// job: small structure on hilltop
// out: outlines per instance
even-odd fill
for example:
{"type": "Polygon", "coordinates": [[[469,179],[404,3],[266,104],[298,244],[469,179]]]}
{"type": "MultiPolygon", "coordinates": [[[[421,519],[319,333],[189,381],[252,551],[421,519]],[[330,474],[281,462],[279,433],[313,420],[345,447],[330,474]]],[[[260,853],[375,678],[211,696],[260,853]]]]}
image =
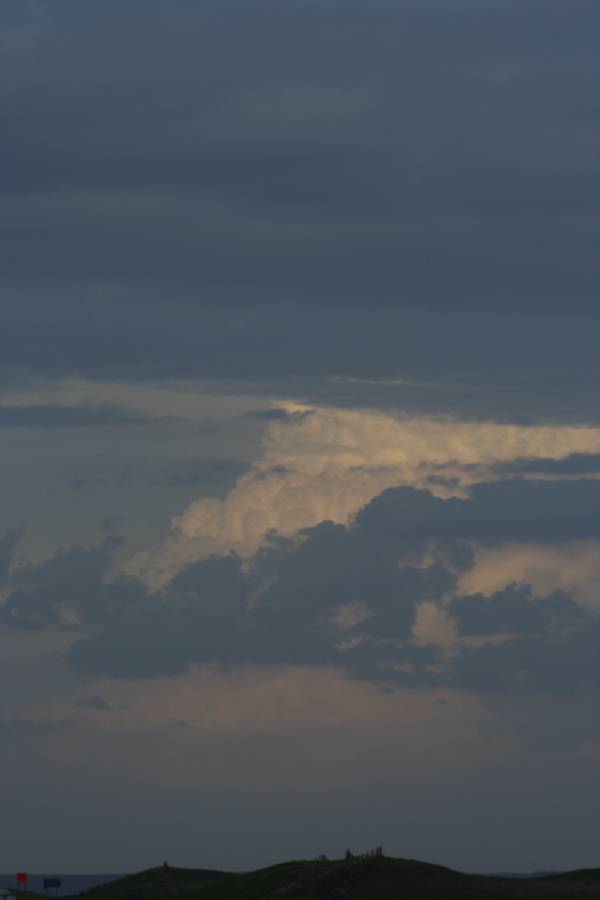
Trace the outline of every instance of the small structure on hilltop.
{"type": "Polygon", "coordinates": [[[384,857],[383,850],[383,846],[381,845],[355,856],[350,849],[346,850],[345,855],[345,860],[348,861],[355,859],[365,859],[382,858],[384,857]]]}

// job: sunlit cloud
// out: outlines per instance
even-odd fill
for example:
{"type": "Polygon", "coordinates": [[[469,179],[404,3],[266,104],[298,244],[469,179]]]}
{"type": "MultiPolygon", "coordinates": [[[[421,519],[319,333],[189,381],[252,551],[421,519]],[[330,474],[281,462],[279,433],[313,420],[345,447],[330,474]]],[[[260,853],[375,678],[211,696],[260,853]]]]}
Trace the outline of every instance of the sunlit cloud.
{"type": "Polygon", "coordinates": [[[568,591],[580,605],[594,610],[600,610],[600,541],[568,541],[549,545],[508,543],[501,546],[489,547],[474,545],[474,566],[459,577],[458,588],[466,593],[480,592],[488,595],[512,583],[526,582],[531,584],[536,595],[541,596],[557,590],[568,591]]]}
{"type": "Polygon", "coordinates": [[[276,405],[287,414],[267,420],[261,455],[223,500],[203,499],[191,503],[172,523],[172,532],[162,544],[136,557],[128,567],[154,584],[165,583],[181,566],[216,553],[234,552],[244,558],[251,558],[273,532],[288,537],[326,520],[347,525],[364,505],[387,488],[406,485],[427,490],[440,498],[467,496],[471,485],[496,477],[496,467],[529,458],[561,459],[576,453],[597,453],[600,449],[600,428],[554,425],[526,426],[415,416],[281,402],[276,405]]]}

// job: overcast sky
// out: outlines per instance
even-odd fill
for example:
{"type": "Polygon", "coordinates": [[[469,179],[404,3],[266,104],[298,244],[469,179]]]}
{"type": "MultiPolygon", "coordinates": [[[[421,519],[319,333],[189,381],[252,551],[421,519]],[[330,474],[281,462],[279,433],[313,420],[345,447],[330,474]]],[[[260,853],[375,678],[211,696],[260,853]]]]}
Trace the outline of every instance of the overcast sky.
{"type": "Polygon", "coordinates": [[[10,815],[0,849],[0,871],[128,871],[159,863],[238,868],[383,844],[386,852],[482,871],[598,866],[600,725],[600,447],[599,376],[600,8],[596,0],[209,0],[3,1],[0,10],[0,492],[0,796],[10,815]]]}

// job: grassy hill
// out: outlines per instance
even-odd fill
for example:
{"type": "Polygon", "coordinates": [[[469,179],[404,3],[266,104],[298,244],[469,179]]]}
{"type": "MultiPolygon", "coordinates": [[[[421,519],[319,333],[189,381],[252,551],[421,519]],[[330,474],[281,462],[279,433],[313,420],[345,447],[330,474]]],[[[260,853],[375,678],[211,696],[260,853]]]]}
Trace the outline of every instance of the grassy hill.
{"type": "MultiPolygon", "coordinates": [[[[184,900],[588,900],[600,898],[600,869],[584,870],[536,878],[514,878],[468,875],[440,866],[410,860],[382,858],[335,861],[305,861],[289,862],[244,874],[232,874],[218,871],[159,867],[147,870],[89,890],[84,893],[86,900],[171,900],[178,897],[184,900]]],[[[37,900],[36,895],[22,892],[23,900],[37,900]]]]}

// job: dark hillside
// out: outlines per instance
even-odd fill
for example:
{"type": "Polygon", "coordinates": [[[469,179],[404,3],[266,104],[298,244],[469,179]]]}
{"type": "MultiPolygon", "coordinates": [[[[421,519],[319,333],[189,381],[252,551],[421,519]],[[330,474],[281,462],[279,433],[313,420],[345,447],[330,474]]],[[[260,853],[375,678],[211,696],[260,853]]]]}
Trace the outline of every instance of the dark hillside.
{"type": "Polygon", "coordinates": [[[512,879],[467,875],[442,867],[416,861],[385,858],[347,861],[290,863],[241,876],[209,886],[196,895],[195,900],[291,900],[564,900],[585,900],[600,897],[600,869],[544,878],[512,879]]]}
{"type": "MultiPolygon", "coordinates": [[[[394,859],[384,857],[335,861],[298,861],[284,863],[245,874],[236,874],[210,870],[159,867],[141,872],[89,890],[80,895],[89,900],[170,900],[176,896],[188,900],[591,900],[600,898],[600,869],[582,870],[543,877],[515,878],[469,875],[439,866],[412,860],[394,859]]],[[[39,896],[23,892],[23,900],[38,900],[39,896]]]]}

